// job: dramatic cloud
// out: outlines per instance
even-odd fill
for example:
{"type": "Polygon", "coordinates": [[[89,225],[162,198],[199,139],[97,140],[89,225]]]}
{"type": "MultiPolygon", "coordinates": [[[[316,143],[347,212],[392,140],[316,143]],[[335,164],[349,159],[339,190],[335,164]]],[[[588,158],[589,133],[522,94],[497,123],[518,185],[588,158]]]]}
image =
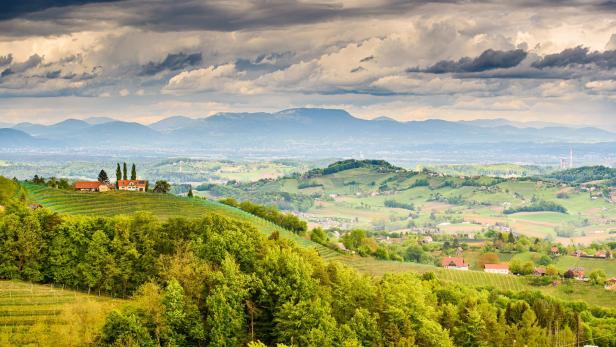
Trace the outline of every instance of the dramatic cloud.
{"type": "Polygon", "coordinates": [[[166,58],[162,62],[158,63],[150,62],[142,68],[141,75],[154,75],[166,70],[175,71],[183,69],[200,65],[202,61],[202,54],[200,53],[186,54],[182,52],[175,54],[168,54],[166,58]]]}
{"type": "Polygon", "coordinates": [[[65,1],[55,0],[9,1],[0,5],[0,118],[17,115],[35,120],[53,113],[79,115],[90,113],[129,118],[185,114],[196,115],[212,114],[207,105],[217,104],[216,110],[273,111],[288,107],[341,107],[367,118],[383,115],[404,119],[440,117],[450,119],[481,117],[550,118],[574,122],[577,113],[601,126],[615,125],[616,97],[614,96],[616,35],[615,7],[602,0],[533,0],[518,2],[499,0],[297,0],[183,0],[65,1]],[[30,113],[15,105],[38,105],[30,113]]]}
{"type": "Polygon", "coordinates": [[[12,62],[13,58],[11,54],[9,54],[5,56],[0,56],[0,67],[10,64],[12,62]]]}
{"type": "Polygon", "coordinates": [[[14,0],[7,0],[0,3],[0,20],[16,18],[30,13],[42,11],[50,8],[65,7],[77,5],[83,5],[89,3],[95,3],[119,1],[120,0],[30,0],[26,1],[14,0]]]}
{"type": "Polygon", "coordinates": [[[611,69],[616,67],[616,50],[612,50],[603,52],[589,52],[588,48],[580,46],[568,49],[566,49],[559,53],[547,55],[540,60],[533,63],[532,66],[538,69],[560,67],[566,67],[574,65],[584,65],[593,64],[601,68],[611,69]]]}
{"type": "Polygon", "coordinates": [[[488,49],[476,58],[464,57],[457,61],[447,60],[440,61],[430,67],[423,69],[410,69],[409,72],[422,72],[438,74],[447,73],[479,72],[502,68],[509,68],[514,67],[521,63],[526,58],[527,53],[520,49],[509,51],[501,51],[488,49]]]}
{"type": "Polygon", "coordinates": [[[8,68],[3,71],[0,75],[1,77],[5,77],[13,74],[20,73],[24,72],[41,64],[43,58],[37,54],[33,54],[35,55],[30,56],[27,60],[21,63],[16,63],[12,65],[8,68]]]}

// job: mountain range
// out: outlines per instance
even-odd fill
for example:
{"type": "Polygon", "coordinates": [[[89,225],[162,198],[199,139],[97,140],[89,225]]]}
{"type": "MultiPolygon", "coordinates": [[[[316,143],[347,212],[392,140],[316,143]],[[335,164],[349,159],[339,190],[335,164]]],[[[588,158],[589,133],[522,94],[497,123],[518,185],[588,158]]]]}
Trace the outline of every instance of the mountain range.
{"type": "Polygon", "coordinates": [[[400,122],[386,117],[367,120],[354,117],[344,110],[332,109],[300,108],[271,113],[220,113],[206,118],[170,117],[149,125],[98,117],[82,120],[70,119],[51,125],[20,123],[0,132],[0,143],[6,148],[76,148],[98,150],[160,151],[168,153],[226,153],[249,154],[322,156],[358,153],[400,152],[406,149],[430,146],[451,146],[455,147],[488,144],[492,146],[504,146],[508,144],[551,144],[616,142],[616,133],[590,127],[577,128],[548,123],[519,123],[501,119],[491,120],[461,121],[457,122],[433,119],[421,121],[400,122]]]}

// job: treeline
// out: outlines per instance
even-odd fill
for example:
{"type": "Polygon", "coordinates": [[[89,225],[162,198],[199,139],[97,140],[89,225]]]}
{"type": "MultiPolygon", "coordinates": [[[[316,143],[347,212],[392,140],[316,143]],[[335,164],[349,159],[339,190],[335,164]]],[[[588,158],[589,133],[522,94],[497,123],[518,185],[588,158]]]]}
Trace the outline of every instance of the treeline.
{"type": "Polygon", "coordinates": [[[548,178],[564,182],[576,184],[594,181],[605,180],[616,180],[616,169],[610,168],[603,166],[587,166],[585,167],[580,167],[561,171],[557,171],[546,176],[548,178]]]}
{"type": "Polygon", "coordinates": [[[399,208],[413,211],[415,208],[414,204],[410,203],[405,203],[397,201],[392,199],[389,199],[384,201],[384,205],[385,207],[394,208],[399,208]]]}
{"type": "Polygon", "coordinates": [[[260,190],[263,182],[241,183],[229,183],[225,185],[207,184],[202,184],[194,188],[198,191],[208,191],[212,196],[219,197],[230,197],[236,200],[249,200],[262,205],[274,205],[279,209],[283,210],[306,211],[310,209],[314,204],[313,197],[302,194],[291,193],[280,191],[276,191],[260,190]]]}
{"type": "Polygon", "coordinates": [[[232,198],[227,198],[218,201],[224,204],[238,208],[244,211],[269,221],[277,225],[300,235],[304,235],[307,230],[307,223],[291,213],[283,213],[274,207],[272,206],[265,206],[253,203],[249,201],[238,202],[238,201],[232,198]]]}
{"type": "Polygon", "coordinates": [[[367,167],[375,168],[379,172],[385,173],[390,172],[403,171],[404,169],[395,166],[384,160],[360,160],[351,159],[347,160],[339,161],[331,164],[325,168],[312,169],[302,176],[309,178],[332,174],[339,172],[358,168],[367,167]]]}
{"type": "Polygon", "coordinates": [[[559,204],[550,201],[546,201],[540,200],[542,201],[535,201],[528,205],[519,207],[515,207],[508,208],[503,211],[504,214],[512,214],[522,212],[550,212],[567,213],[567,209],[559,204]]]}
{"type": "Polygon", "coordinates": [[[293,243],[273,234],[266,240],[252,225],[211,214],[194,220],[172,219],[163,223],[149,214],[109,218],[75,217],[61,216],[42,209],[32,210],[10,206],[0,217],[0,278],[55,283],[115,295],[135,295],[130,304],[109,314],[98,338],[99,345],[182,346],[258,346],[280,344],[302,346],[376,346],[403,345],[436,346],[518,346],[574,345],[578,341],[605,346],[616,345],[616,311],[592,308],[580,303],[566,303],[535,293],[515,293],[473,288],[439,282],[433,274],[389,274],[376,278],[361,274],[337,262],[325,263],[314,251],[298,249],[293,243]]]}

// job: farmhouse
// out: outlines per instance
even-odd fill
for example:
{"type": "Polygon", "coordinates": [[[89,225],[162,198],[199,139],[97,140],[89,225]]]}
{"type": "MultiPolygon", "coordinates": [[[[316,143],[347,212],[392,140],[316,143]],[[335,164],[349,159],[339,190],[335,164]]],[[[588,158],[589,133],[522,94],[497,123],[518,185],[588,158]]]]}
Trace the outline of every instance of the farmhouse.
{"type": "Polygon", "coordinates": [[[574,268],[570,268],[565,274],[565,277],[570,278],[572,278],[580,280],[584,280],[585,274],[585,269],[582,267],[572,267],[574,268]]]}
{"type": "Polygon", "coordinates": [[[536,267],[533,272],[533,275],[536,276],[543,276],[547,275],[546,268],[544,267],[536,267]]]}
{"type": "Polygon", "coordinates": [[[96,181],[91,182],[89,181],[82,181],[80,182],[76,182],[74,186],[76,191],[85,191],[100,192],[104,192],[109,191],[109,186],[103,183],[96,181]]]}
{"type": "Polygon", "coordinates": [[[509,274],[509,269],[508,264],[485,264],[484,267],[484,271],[488,273],[505,274],[509,274]]]}
{"type": "Polygon", "coordinates": [[[462,257],[446,257],[442,259],[441,264],[443,268],[449,269],[464,270],[468,270],[470,266],[466,263],[462,257]]]}
{"type": "Polygon", "coordinates": [[[607,280],[606,281],[604,287],[606,290],[615,291],[616,291],[616,277],[612,278],[611,278],[607,280]]]}
{"type": "Polygon", "coordinates": [[[118,180],[118,189],[120,190],[129,191],[133,191],[146,192],[147,182],[146,180],[118,180]]]}

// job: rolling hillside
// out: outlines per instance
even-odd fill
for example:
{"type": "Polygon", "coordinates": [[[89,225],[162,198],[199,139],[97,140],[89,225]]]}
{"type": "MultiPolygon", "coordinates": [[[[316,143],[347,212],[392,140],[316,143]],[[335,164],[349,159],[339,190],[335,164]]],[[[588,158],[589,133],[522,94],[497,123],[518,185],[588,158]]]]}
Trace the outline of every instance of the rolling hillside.
{"type": "Polygon", "coordinates": [[[190,199],[166,195],[119,192],[100,194],[65,191],[29,184],[23,184],[29,193],[29,198],[56,212],[81,215],[96,215],[109,216],[140,211],[149,211],[163,219],[175,216],[193,217],[207,213],[217,213],[230,217],[242,219],[253,224],[266,235],[277,230],[282,236],[292,239],[302,247],[315,249],[322,258],[341,262],[362,272],[377,276],[390,272],[414,272],[418,273],[433,272],[440,280],[472,286],[491,286],[507,290],[540,290],[562,298],[573,298],[604,306],[613,306],[615,301],[612,293],[604,293],[602,289],[583,289],[582,293],[574,288],[567,292],[544,287],[540,288],[528,285],[525,280],[514,276],[505,276],[485,273],[480,271],[467,271],[447,270],[430,265],[405,262],[384,261],[373,258],[345,255],[301,237],[259,218],[234,208],[210,200],[190,199]]]}
{"type": "Polygon", "coordinates": [[[549,180],[526,178],[504,178],[484,176],[466,176],[438,174],[427,170],[419,171],[408,171],[393,167],[387,163],[359,163],[337,162],[326,168],[309,171],[305,174],[249,183],[233,183],[225,185],[208,185],[196,188],[204,195],[216,198],[233,197],[239,200],[250,200],[263,204],[275,204],[280,208],[294,211],[313,224],[329,228],[361,228],[369,230],[406,232],[410,229],[437,228],[446,233],[466,232],[473,234],[497,223],[510,226],[514,232],[530,236],[556,238],[563,243],[578,242],[588,244],[595,240],[601,241],[612,238],[616,228],[612,222],[616,214],[616,207],[607,196],[592,195],[579,187],[549,180]]]}

